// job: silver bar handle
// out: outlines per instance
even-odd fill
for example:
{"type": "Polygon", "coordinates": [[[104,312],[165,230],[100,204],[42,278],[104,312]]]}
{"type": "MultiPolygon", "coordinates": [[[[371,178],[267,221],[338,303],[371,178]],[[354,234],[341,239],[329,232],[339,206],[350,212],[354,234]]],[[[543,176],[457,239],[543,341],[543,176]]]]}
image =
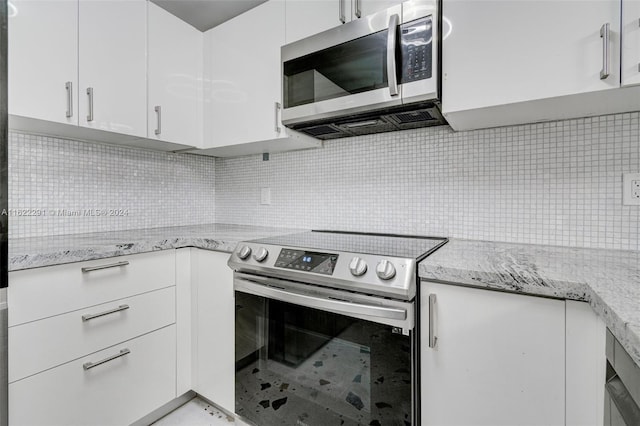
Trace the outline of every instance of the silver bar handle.
{"type": "Polygon", "coordinates": [[[357,18],[361,18],[362,14],[361,5],[361,0],[355,0],[355,15],[357,18]]]}
{"type": "Polygon", "coordinates": [[[435,348],[437,340],[435,333],[435,314],[436,294],[429,294],[429,325],[428,329],[429,335],[429,340],[428,344],[429,348],[435,348]]]}
{"type": "Polygon", "coordinates": [[[87,121],[91,123],[94,119],[93,102],[93,88],[89,87],[86,92],[88,96],[88,110],[87,121]]]}
{"type": "Polygon", "coordinates": [[[65,83],[66,92],[67,96],[67,104],[66,117],[69,118],[73,116],[73,89],[72,82],[69,81],[65,83]]]}
{"type": "Polygon", "coordinates": [[[111,268],[125,266],[129,265],[129,261],[120,261],[122,262],[118,262],[111,264],[101,265],[89,267],[85,267],[81,268],[82,272],[85,273],[93,271],[111,268]]]}
{"type": "Polygon", "coordinates": [[[339,3],[339,19],[342,24],[346,23],[345,8],[345,0],[339,0],[338,5],[339,3]]]}
{"type": "Polygon", "coordinates": [[[280,133],[281,132],[281,128],[279,125],[279,112],[281,108],[281,104],[279,102],[275,102],[275,131],[276,133],[280,133]]]}
{"type": "Polygon", "coordinates": [[[83,368],[85,371],[106,363],[129,354],[131,351],[127,348],[125,348],[120,350],[117,354],[110,356],[102,360],[95,362],[88,362],[83,364],[83,368]]]}
{"type": "Polygon", "coordinates": [[[367,315],[365,316],[390,319],[403,320],[407,319],[407,311],[403,309],[392,308],[380,306],[370,305],[339,300],[321,298],[302,294],[254,283],[250,281],[238,278],[234,278],[234,290],[264,297],[284,301],[291,303],[314,308],[330,310],[337,313],[367,315]]]}
{"type": "MultiPolygon", "coordinates": [[[[638,72],[640,72],[640,63],[638,63],[638,72]]],[[[638,20],[638,25],[640,28],[640,17],[638,20]]]]}
{"type": "Polygon", "coordinates": [[[603,80],[609,77],[610,73],[610,23],[605,23],[600,30],[600,36],[603,40],[603,65],[602,69],[600,73],[600,79],[603,80]]]}
{"type": "Polygon", "coordinates": [[[390,17],[389,21],[387,45],[387,74],[390,96],[398,96],[398,86],[396,70],[396,55],[397,33],[397,28],[399,24],[399,16],[395,14],[390,17]]]}
{"type": "Polygon", "coordinates": [[[122,304],[124,305],[121,305],[116,308],[105,311],[100,313],[94,314],[90,314],[82,315],[82,321],[84,322],[97,318],[115,313],[130,309],[130,306],[126,304],[122,304]]]}
{"type": "Polygon", "coordinates": [[[160,135],[162,130],[162,111],[161,106],[155,106],[154,110],[155,110],[157,117],[157,127],[154,131],[155,135],[160,135]]]}

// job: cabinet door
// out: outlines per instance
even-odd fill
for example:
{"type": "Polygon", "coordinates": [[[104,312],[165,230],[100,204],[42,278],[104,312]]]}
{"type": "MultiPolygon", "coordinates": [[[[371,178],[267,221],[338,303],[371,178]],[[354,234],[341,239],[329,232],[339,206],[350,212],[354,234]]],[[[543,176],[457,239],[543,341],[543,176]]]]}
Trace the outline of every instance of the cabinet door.
{"type": "Polygon", "coordinates": [[[235,309],[232,270],[226,265],[230,254],[203,250],[193,250],[193,275],[196,285],[195,298],[196,320],[195,342],[196,348],[196,366],[193,379],[194,390],[206,398],[231,412],[235,412],[234,397],[235,365],[234,350],[235,332],[234,325],[235,309]]]}
{"type": "Polygon", "coordinates": [[[565,425],[565,306],[563,301],[448,285],[422,282],[420,303],[421,315],[421,404],[422,425],[565,425]],[[430,348],[428,335],[430,315],[434,318],[434,330],[437,338],[435,348],[430,348]],[[429,294],[435,294],[434,312],[429,313],[429,294]]]}
{"type": "Polygon", "coordinates": [[[8,72],[9,76],[8,97],[8,108],[10,114],[69,124],[78,124],[77,96],[78,90],[78,53],[77,48],[78,0],[12,0],[9,4],[8,33],[8,72]]]}
{"type": "Polygon", "coordinates": [[[283,0],[272,0],[258,6],[239,16],[207,32],[205,36],[205,50],[208,58],[206,68],[210,68],[209,77],[209,103],[205,107],[205,120],[210,127],[207,146],[223,146],[274,139],[287,135],[280,123],[276,103],[281,101],[280,48],[284,42],[284,25],[285,5],[283,0]]]}
{"type": "Polygon", "coordinates": [[[620,15],[620,2],[616,0],[542,2],[530,0],[496,1],[461,0],[443,2],[444,25],[443,56],[443,109],[445,113],[561,96],[600,91],[619,87],[620,15]],[[600,35],[604,24],[610,25],[609,55],[605,55],[604,40],[600,35]],[[608,56],[609,77],[602,79],[601,72],[608,56]]]}
{"type": "Polygon", "coordinates": [[[640,0],[622,0],[622,30],[621,38],[622,46],[621,50],[622,70],[622,86],[640,84],[640,0]]]}
{"type": "Polygon", "coordinates": [[[286,43],[290,43],[316,34],[326,30],[340,25],[351,20],[351,11],[352,9],[351,0],[286,0],[286,43]]]}
{"type": "Polygon", "coordinates": [[[403,2],[402,0],[353,0],[353,18],[356,19],[358,9],[360,9],[360,17],[364,17],[386,9],[390,7],[394,6],[403,2]]]}
{"type": "Polygon", "coordinates": [[[148,57],[149,68],[148,73],[148,138],[195,146],[200,146],[202,137],[202,44],[203,36],[201,32],[153,3],[149,2],[148,7],[149,20],[148,57]]]}
{"type": "Polygon", "coordinates": [[[80,1],[79,8],[79,43],[80,117],[79,122],[82,126],[135,136],[146,137],[147,133],[147,83],[146,76],[147,4],[145,0],[112,1],[106,0],[80,1]],[[88,88],[93,90],[93,96],[87,94],[88,88]]]}
{"type": "Polygon", "coordinates": [[[97,426],[130,424],[176,398],[175,389],[176,353],[175,326],[172,325],[56,367],[18,381],[9,385],[9,424],[34,426],[69,425],[97,426]],[[107,361],[89,369],[85,368],[86,363],[96,363],[103,360],[107,361]],[[39,401],[35,408],[34,401],[39,401]]]}

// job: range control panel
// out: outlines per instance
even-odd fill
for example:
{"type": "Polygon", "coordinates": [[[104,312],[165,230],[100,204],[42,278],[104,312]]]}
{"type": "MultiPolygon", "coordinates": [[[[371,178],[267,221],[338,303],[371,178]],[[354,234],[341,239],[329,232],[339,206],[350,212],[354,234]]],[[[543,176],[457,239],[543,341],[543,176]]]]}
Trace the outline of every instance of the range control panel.
{"type": "Polygon", "coordinates": [[[339,289],[343,289],[360,293],[387,297],[404,300],[412,300],[416,292],[416,259],[392,257],[371,254],[334,251],[326,252],[299,248],[247,242],[240,243],[229,259],[228,264],[234,271],[296,281],[307,284],[314,284],[339,289]]]}
{"type": "Polygon", "coordinates": [[[432,16],[428,16],[401,25],[400,30],[402,66],[400,82],[405,83],[420,80],[432,78],[433,32],[432,16]]]}
{"type": "Polygon", "coordinates": [[[274,266],[293,270],[304,271],[328,275],[332,275],[338,258],[337,254],[326,253],[298,250],[283,248],[280,252],[274,266]]]}

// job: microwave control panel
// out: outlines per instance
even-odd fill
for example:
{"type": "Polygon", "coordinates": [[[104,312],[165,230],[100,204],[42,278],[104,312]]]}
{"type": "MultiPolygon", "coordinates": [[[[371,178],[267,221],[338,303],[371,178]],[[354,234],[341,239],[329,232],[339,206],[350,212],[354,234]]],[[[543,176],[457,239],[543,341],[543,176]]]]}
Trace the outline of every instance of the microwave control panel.
{"type": "Polygon", "coordinates": [[[402,65],[400,83],[406,83],[419,80],[432,78],[433,32],[432,16],[428,16],[404,24],[400,26],[401,51],[402,65]]]}

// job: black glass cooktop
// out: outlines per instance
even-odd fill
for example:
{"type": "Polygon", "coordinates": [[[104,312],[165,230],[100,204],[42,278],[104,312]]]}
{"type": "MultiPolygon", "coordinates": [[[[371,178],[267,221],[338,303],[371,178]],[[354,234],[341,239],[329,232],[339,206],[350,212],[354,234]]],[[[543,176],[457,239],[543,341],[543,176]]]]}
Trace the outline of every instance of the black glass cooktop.
{"type": "Polygon", "coordinates": [[[270,244],[303,249],[327,251],[337,251],[414,259],[418,262],[446,242],[447,238],[433,237],[356,233],[337,231],[310,231],[300,233],[254,240],[255,243],[270,244]]]}

